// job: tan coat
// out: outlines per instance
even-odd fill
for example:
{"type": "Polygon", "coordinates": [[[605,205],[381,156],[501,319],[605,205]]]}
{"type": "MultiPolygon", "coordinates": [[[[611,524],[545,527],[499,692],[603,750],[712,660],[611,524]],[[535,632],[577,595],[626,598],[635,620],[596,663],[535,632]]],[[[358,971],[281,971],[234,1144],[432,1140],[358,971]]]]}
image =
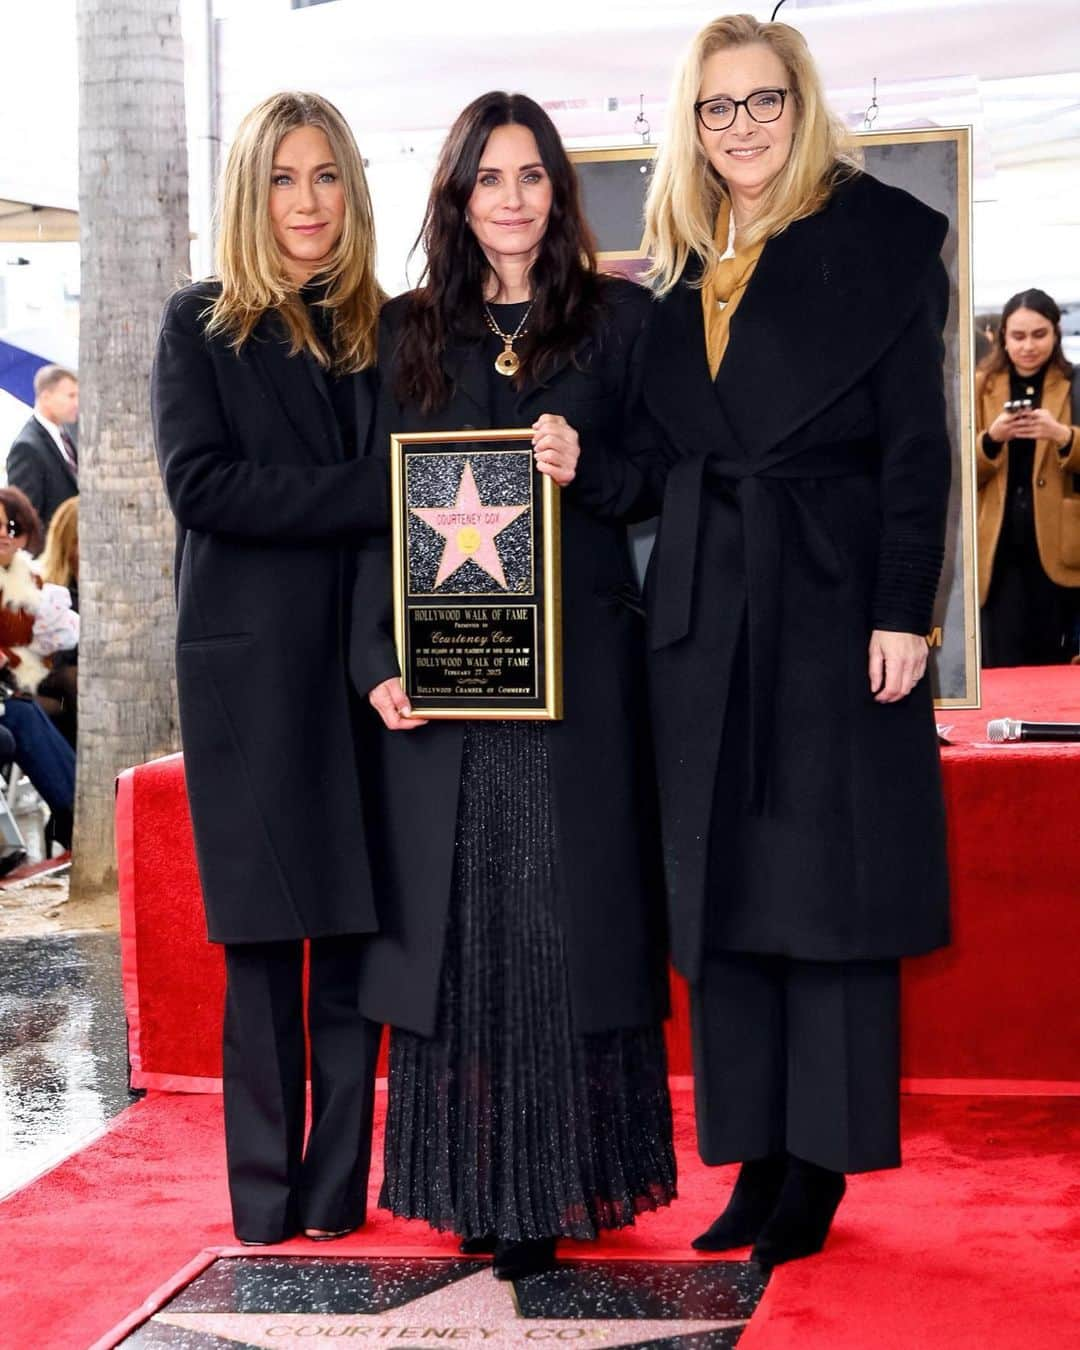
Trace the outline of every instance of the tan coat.
{"type": "MultiPolygon", "coordinates": [[[[1033,461],[1033,494],[1036,536],[1041,562],[1049,578],[1061,586],[1080,587],[1080,492],[1074,475],[1080,475],[1080,428],[1075,427],[1070,454],[1063,459],[1052,442],[1046,439],[1037,440],[1033,461]]],[[[1008,445],[1003,446],[997,458],[990,458],[983,451],[983,436],[1009,397],[1009,372],[1003,371],[976,379],[976,422],[977,492],[980,606],[987,602],[995,553],[1003,520],[1008,476],[1008,445]]],[[[1070,380],[1055,367],[1046,372],[1041,405],[1062,425],[1072,424],[1070,380]]]]}

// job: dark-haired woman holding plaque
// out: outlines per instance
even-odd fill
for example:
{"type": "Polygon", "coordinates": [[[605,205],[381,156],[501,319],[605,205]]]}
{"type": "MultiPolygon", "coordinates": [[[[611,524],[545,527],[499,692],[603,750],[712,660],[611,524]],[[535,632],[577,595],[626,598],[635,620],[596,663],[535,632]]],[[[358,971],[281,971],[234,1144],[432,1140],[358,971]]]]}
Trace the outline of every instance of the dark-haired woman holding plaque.
{"type": "Polygon", "coordinates": [[[373,593],[390,594],[385,551],[362,556],[352,674],[382,718],[380,799],[385,815],[381,931],[363,957],[363,1008],[369,1017],[392,1025],[384,1205],[462,1236],[464,1251],[495,1250],[495,1275],[511,1279],[552,1265],[557,1237],[591,1238],[673,1198],[675,1175],[661,1020],[665,1010],[665,951],[643,669],[643,635],[625,523],[656,509],[647,481],[624,454],[650,298],[633,283],[598,276],[572,167],[549,118],[525,96],[490,92],[467,107],[450,131],[437,168],[422,234],[428,264],[423,285],[384,309],[378,353],[383,387],[375,447],[385,455],[392,432],[532,427],[536,466],[562,487],[564,720],[428,721],[410,715],[386,614],[379,630],[363,623],[373,593]]]}

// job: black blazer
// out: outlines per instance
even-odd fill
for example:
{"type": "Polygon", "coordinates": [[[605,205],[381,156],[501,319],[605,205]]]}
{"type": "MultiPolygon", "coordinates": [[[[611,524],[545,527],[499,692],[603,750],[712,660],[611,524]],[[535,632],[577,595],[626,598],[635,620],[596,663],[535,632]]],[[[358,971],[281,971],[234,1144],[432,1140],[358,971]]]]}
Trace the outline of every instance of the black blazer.
{"type": "Polygon", "coordinates": [[[45,428],[32,416],[21,430],[12,445],[7,458],[7,483],[23,491],[36,510],[45,530],[59,505],[79,492],[77,474],[68,463],[45,428]]]}
{"type": "Polygon", "coordinates": [[[359,447],[345,447],[320,368],[307,354],[292,356],[277,317],[268,314],[239,354],[223,338],[206,336],[202,314],[217,291],[211,282],[182,289],[166,304],[152,372],[152,410],[159,463],[178,528],[177,676],[186,777],[210,938],[222,942],[266,941],[369,931],[376,924],[363,819],[354,700],[346,671],[346,618],[352,587],[351,558],[364,531],[384,528],[388,506],[383,465],[363,457],[374,409],[373,373],[354,376],[359,447]]]}
{"type": "MultiPolygon", "coordinates": [[[[581,1033],[651,1023],[663,1012],[666,990],[662,892],[644,667],[644,634],[624,522],[655,511],[644,475],[624,459],[651,300],[647,292],[625,281],[611,280],[603,327],[586,346],[538,384],[528,383],[517,400],[518,425],[527,427],[543,412],[562,414],[580,433],[582,449],[578,477],[562,496],[564,720],[546,725],[550,758],[559,906],[564,927],[575,1026],[581,1033]]],[[[408,733],[380,730],[376,763],[381,826],[377,870],[381,930],[362,953],[362,1007],[369,1017],[429,1034],[433,1033],[451,882],[464,734],[463,723],[446,720],[408,733]]],[[[456,343],[443,361],[454,390],[447,406],[428,417],[393,396],[394,358],[407,296],[393,301],[383,313],[379,355],[382,386],[375,451],[385,457],[391,432],[491,427],[487,349],[478,343],[456,343]]],[[[352,662],[357,688],[364,692],[399,670],[389,627],[390,580],[386,549],[368,548],[361,555],[353,623],[352,662]]]]}
{"type": "Polygon", "coordinates": [[[888,958],[930,950],[948,938],[947,880],[941,783],[928,679],[900,703],[879,706],[869,694],[867,647],[872,629],[927,633],[943,554],[950,469],[943,386],[941,334],[949,292],[940,256],[947,221],[906,193],[862,174],[837,187],[826,208],[767,242],[732,324],[729,348],[714,383],[708,371],[700,291],[681,281],[656,307],[644,382],[644,402],[660,429],[666,479],[662,517],[647,584],[651,679],[675,958],[683,973],[696,978],[705,944],[812,959],[888,958]],[[735,815],[713,813],[719,771],[725,775],[725,800],[739,803],[735,815]]]}

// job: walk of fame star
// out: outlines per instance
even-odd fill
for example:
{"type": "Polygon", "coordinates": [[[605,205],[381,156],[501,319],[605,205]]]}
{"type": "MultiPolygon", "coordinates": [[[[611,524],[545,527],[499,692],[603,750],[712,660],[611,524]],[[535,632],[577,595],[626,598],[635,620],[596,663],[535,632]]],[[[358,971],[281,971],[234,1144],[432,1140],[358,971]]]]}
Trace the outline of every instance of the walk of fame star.
{"type": "Polygon", "coordinates": [[[162,1311],[152,1319],[152,1325],[164,1325],[252,1347],[297,1350],[330,1340],[346,1339],[356,1345],[393,1344],[400,1350],[412,1350],[450,1340],[465,1350],[481,1346],[488,1350],[548,1350],[552,1346],[607,1350],[712,1333],[745,1326],[747,1318],[681,1318],[521,1317],[513,1288],[494,1279],[486,1268],[395,1308],[375,1314],[179,1312],[162,1311]]]}
{"type": "Polygon", "coordinates": [[[445,541],[435,583],[436,589],[465,563],[470,560],[488,574],[505,591],[507,584],[495,537],[528,509],[528,505],[486,505],[481,502],[470,460],[466,461],[453,506],[430,508],[411,507],[411,512],[443,537],[445,541]]]}

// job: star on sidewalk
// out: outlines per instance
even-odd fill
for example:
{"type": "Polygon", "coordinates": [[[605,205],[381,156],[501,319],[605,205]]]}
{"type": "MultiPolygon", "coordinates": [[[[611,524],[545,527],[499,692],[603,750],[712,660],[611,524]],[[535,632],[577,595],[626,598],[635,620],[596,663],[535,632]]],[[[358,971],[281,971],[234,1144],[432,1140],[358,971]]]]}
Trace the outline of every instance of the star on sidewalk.
{"type": "Polygon", "coordinates": [[[451,506],[432,508],[410,508],[411,512],[443,537],[445,542],[435,584],[436,589],[466,562],[471,560],[491,577],[503,590],[507,589],[507,583],[495,540],[496,536],[528,509],[527,504],[518,505],[500,504],[488,506],[481,503],[470,460],[466,459],[455,502],[451,506]]]}
{"type": "Polygon", "coordinates": [[[347,1339],[351,1345],[395,1344],[399,1350],[415,1350],[451,1341],[462,1350],[545,1350],[571,1342],[582,1350],[607,1350],[746,1326],[745,1318],[686,1319],[678,1318],[581,1318],[521,1317],[513,1288],[495,1279],[487,1267],[473,1275],[469,1275],[401,1306],[374,1314],[160,1312],[153,1322],[269,1350],[310,1350],[313,1341],[347,1339]]]}

